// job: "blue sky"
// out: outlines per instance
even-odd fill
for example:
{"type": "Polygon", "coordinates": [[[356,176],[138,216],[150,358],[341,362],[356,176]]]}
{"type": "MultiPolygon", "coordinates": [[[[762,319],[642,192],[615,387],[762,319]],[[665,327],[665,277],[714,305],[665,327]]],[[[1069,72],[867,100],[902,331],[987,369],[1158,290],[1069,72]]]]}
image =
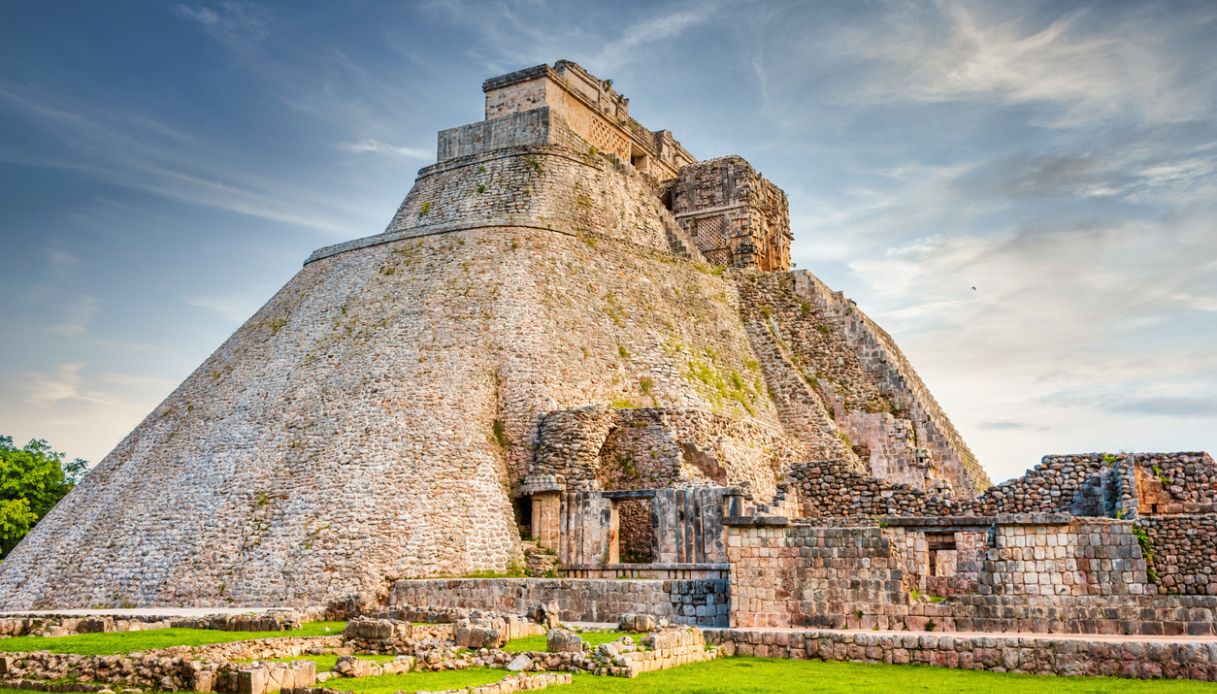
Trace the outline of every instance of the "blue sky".
{"type": "Polygon", "coordinates": [[[313,248],[382,231],[420,168],[434,160],[435,131],[481,119],[483,78],[560,58],[576,60],[631,98],[631,114],[653,129],[669,128],[696,157],[742,154],[790,195],[796,262],[845,292],[894,335],[997,481],[1020,473],[1047,453],[1105,450],[1217,450],[1217,21],[1217,3],[827,2],[585,3],[571,2],[275,3],[240,0],[129,2],[7,2],[0,5],[0,230],[5,255],[0,283],[0,434],[45,437],[69,454],[97,461],[249,315],[293,275],[313,248]]]}

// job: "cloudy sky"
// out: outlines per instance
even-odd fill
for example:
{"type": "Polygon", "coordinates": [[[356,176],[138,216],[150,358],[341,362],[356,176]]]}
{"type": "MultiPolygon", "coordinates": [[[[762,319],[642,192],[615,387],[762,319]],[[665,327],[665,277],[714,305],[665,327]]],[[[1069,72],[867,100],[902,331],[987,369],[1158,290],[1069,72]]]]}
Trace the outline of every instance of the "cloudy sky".
{"type": "Polygon", "coordinates": [[[232,0],[87,2],[33,0],[0,3],[0,322],[0,434],[46,438],[69,454],[97,461],[250,314],[292,276],[313,248],[382,231],[421,166],[433,162],[436,130],[481,119],[483,78],[563,57],[578,61],[631,98],[631,113],[650,128],[670,128],[696,157],[741,153],[790,194],[796,262],[845,292],[895,336],[996,481],[1017,475],[1049,452],[1217,449],[1217,10],[1217,3],[726,2],[613,4],[563,1],[284,3],[232,0]]]}

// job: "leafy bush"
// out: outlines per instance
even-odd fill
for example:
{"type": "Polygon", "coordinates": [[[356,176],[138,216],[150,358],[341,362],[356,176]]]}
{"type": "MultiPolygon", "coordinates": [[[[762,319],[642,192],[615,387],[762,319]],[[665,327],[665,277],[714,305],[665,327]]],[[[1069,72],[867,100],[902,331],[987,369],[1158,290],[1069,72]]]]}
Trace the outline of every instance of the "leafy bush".
{"type": "Polygon", "coordinates": [[[0,436],[0,557],[6,556],[16,545],[75,485],[87,472],[88,462],[78,458],[66,462],[63,453],[54,451],[46,440],[32,440],[22,449],[14,447],[11,436],[0,436]]]}

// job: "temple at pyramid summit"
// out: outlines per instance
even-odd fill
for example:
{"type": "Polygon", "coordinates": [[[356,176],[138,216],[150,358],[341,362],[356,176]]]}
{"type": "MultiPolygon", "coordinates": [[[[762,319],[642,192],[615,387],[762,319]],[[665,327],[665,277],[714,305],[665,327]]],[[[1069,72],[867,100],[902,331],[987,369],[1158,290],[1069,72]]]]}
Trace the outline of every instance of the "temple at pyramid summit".
{"type": "Polygon", "coordinates": [[[633,612],[706,628],[710,641],[752,628],[1217,636],[1217,467],[1206,452],[1048,454],[1024,476],[996,486],[894,340],[849,299],[791,261],[791,230],[785,192],[740,156],[695,157],[669,130],[652,130],[629,115],[629,100],[576,63],[560,61],[488,79],[483,120],[439,132],[436,163],[423,168],[382,232],[315,250],[297,274],[160,404],[0,563],[0,608],[12,610],[120,607],[401,607],[522,611],[555,601],[564,620],[605,622],[633,612]]]}

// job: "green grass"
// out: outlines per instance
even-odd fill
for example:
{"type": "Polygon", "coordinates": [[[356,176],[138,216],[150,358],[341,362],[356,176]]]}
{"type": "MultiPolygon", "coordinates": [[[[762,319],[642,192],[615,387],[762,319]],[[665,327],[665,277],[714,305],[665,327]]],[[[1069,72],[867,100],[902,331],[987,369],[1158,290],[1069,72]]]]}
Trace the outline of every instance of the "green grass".
{"type": "Polygon", "coordinates": [[[345,622],[315,622],[302,625],[301,629],[289,631],[239,632],[197,629],[164,629],[113,633],[79,634],[57,637],[24,636],[0,639],[0,652],[20,652],[45,651],[85,655],[110,655],[166,648],[176,646],[196,646],[253,639],[277,637],[310,637],[341,634],[345,622]]]}
{"type": "Polygon", "coordinates": [[[412,672],[404,674],[361,678],[334,678],[324,683],[324,687],[341,691],[363,694],[393,694],[397,692],[412,692],[420,690],[437,691],[475,686],[497,682],[512,673],[503,670],[484,668],[470,668],[463,670],[456,670],[433,672],[412,672]]]}
{"type": "MultiPolygon", "coordinates": [[[[645,674],[632,679],[576,674],[573,684],[560,689],[561,694],[663,692],[667,694],[706,694],[718,692],[742,692],[750,694],[800,694],[804,693],[881,694],[896,692],[903,694],[963,692],[985,694],[1106,694],[1114,692],[1145,694],[1217,693],[1217,684],[1179,680],[1136,680],[1100,677],[1061,677],[967,671],[922,666],[803,661],[733,657],[645,674]]],[[[421,672],[358,679],[336,678],[325,683],[324,687],[357,694],[391,694],[402,691],[453,689],[497,682],[509,673],[502,670],[471,668],[463,671],[421,672]]],[[[0,689],[0,694],[27,694],[20,690],[0,689]]]]}
{"type": "Polygon", "coordinates": [[[1068,694],[1108,694],[1114,692],[1134,692],[1141,694],[1196,692],[1217,693],[1217,684],[1175,680],[1136,680],[1095,677],[1060,677],[967,671],[921,666],[780,660],[734,657],[690,665],[670,670],[641,674],[635,680],[577,674],[572,685],[560,688],[561,694],[660,692],[667,694],[683,694],[725,692],[743,692],[751,694],[841,693],[846,694],[887,694],[894,691],[903,694],[951,692],[1006,694],[1035,693],[1068,694]]]}
{"type": "MultiPolygon", "coordinates": [[[[616,641],[623,636],[630,636],[637,643],[647,634],[611,630],[609,631],[595,631],[579,632],[584,641],[594,647],[604,643],[616,641]]],[[[537,635],[520,638],[510,641],[504,646],[503,650],[514,653],[537,651],[547,651],[547,635],[537,635]]]]}

